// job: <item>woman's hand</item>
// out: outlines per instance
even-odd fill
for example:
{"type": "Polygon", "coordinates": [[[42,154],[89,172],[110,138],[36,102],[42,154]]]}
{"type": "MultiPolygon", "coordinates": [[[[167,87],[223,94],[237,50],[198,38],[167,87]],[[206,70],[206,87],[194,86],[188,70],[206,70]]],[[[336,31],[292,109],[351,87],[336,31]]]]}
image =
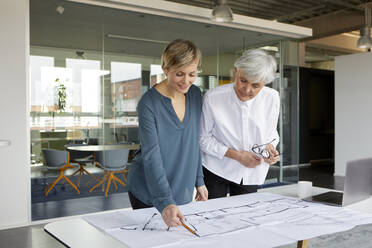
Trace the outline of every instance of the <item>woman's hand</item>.
{"type": "Polygon", "coordinates": [[[270,155],[270,157],[266,159],[263,160],[270,165],[274,164],[279,161],[280,155],[279,157],[279,152],[276,150],[275,149],[272,144],[268,144],[266,147],[266,148],[268,151],[270,155]]]}
{"type": "Polygon", "coordinates": [[[239,155],[240,155],[238,158],[238,162],[239,162],[246,167],[250,168],[254,168],[259,165],[261,164],[261,158],[258,156],[250,152],[246,151],[239,151],[239,155]]]}
{"type": "Polygon", "coordinates": [[[207,201],[208,199],[208,191],[205,185],[203,185],[196,188],[197,191],[196,196],[196,198],[195,196],[196,201],[207,201]]]}
{"type": "Polygon", "coordinates": [[[184,222],[184,217],[180,211],[177,205],[171,204],[170,204],[163,209],[162,214],[163,222],[164,220],[165,224],[172,227],[182,225],[182,222],[184,222]]]}

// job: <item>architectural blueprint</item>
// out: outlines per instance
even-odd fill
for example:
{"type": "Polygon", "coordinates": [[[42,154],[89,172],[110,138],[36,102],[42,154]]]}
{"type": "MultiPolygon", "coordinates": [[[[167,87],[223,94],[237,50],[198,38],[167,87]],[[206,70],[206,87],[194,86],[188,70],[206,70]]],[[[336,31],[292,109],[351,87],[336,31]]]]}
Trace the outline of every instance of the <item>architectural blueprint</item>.
{"type": "Polygon", "coordinates": [[[169,227],[164,224],[160,214],[154,209],[145,209],[133,211],[121,211],[105,214],[98,214],[83,218],[93,225],[133,248],[146,247],[159,247],[164,246],[191,247],[196,244],[201,247],[205,244],[210,244],[219,240],[223,242],[230,239],[229,244],[237,242],[234,247],[245,247],[241,241],[250,236],[256,239],[264,238],[262,245],[258,247],[271,247],[294,242],[325,234],[347,230],[361,224],[372,223],[372,216],[356,212],[343,208],[306,202],[299,199],[267,193],[257,193],[247,195],[216,199],[203,202],[196,202],[181,206],[179,206],[186,219],[185,223],[201,237],[196,237],[182,227],[169,227]],[[275,237],[271,243],[263,242],[268,237],[275,237]]]}

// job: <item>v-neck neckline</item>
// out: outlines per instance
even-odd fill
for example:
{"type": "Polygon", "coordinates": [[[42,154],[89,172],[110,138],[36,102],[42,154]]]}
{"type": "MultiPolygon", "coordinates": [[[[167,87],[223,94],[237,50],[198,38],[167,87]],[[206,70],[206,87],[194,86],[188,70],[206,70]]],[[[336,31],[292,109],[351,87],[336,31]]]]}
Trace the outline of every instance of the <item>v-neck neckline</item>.
{"type": "Polygon", "coordinates": [[[160,96],[161,96],[162,101],[164,104],[166,108],[172,117],[172,118],[176,123],[179,127],[184,127],[188,121],[189,117],[189,94],[191,87],[190,88],[185,95],[185,112],[184,117],[182,122],[176,113],[176,112],[172,104],[172,102],[170,98],[160,93],[154,86],[154,87],[151,88],[160,96]]]}

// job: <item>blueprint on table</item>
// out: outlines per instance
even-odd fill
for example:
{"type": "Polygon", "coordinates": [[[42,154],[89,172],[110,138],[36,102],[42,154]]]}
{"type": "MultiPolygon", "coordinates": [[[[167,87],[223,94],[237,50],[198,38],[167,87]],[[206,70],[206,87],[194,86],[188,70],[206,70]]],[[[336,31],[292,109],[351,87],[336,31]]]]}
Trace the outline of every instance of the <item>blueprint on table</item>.
{"type": "Polygon", "coordinates": [[[137,210],[121,210],[114,212],[98,214],[84,217],[86,221],[124,243],[130,247],[137,248],[166,246],[171,247],[207,247],[213,245],[220,247],[247,247],[249,241],[249,247],[274,247],[318,236],[347,230],[362,224],[372,223],[372,215],[364,214],[343,208],[307,202],[294,198],[268,193],[256,193],[245,195],[216,199],[203,202],[195,202],[179,207],[186,219],[186,224],[201,236],[196,237],[182,227],[167,227],[162,220],[160,214],[154,208],[137,210]]]}

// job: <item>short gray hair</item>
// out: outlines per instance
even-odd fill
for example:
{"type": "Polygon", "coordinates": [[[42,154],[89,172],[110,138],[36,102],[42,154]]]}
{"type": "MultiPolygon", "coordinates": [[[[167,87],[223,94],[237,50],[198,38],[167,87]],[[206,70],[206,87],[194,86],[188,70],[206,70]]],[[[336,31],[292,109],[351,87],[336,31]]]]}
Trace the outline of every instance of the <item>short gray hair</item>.
{"type": "Polygon", "coordinates": [[[255,82],[259,82],[263,81],[266,84],[271,82],[275,79],[277,67],[277,64],[275,58],[264,51],[260,49],[252,49],[244,52],[242,56],[237,59],[234,64],[235,68],[241,69],[247,78],[250,79],[255,80],[255,82]]]}

